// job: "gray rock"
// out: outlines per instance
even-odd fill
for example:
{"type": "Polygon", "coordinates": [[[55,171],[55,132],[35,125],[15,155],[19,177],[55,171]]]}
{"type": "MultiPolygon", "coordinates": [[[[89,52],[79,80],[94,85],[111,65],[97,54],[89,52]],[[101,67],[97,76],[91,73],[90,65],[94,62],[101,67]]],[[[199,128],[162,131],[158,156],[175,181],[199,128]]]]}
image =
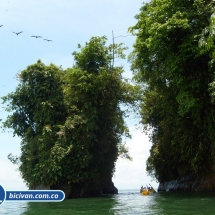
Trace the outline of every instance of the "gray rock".
{"type": "Polygon", "coordinates": [[[100,196],[106,194],[118,194],[118,189],[115,187],[113,182],[111,181],[107,181],[102,183],[94,182],[85,182],[81,183],[65,184],[60,184],[53,186],[51,186],[51,190],[60,190],[64,191],[65,195],[65,199],[70,198],[76,198],[91,197],[100,196]]]}
{"type": "Polygon", "coordinates": [[[203,174],[201,175],[188,175],[183,177],[176,180],[165,182],[159,184],[158,191],[167,191],[165,192],[172,191],[194,191],[198,192],[203,191],[215,191],[215,174],[203,174]]]}

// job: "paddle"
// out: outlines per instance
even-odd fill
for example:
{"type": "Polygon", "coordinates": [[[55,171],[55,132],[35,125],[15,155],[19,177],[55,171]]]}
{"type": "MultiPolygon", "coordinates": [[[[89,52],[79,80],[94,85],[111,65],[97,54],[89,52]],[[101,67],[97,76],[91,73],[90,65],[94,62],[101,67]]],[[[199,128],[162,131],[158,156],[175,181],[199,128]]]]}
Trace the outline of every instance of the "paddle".
{"type": "Polygon", "coordinates": [[[154,190],[154,192],[156,192],[153,187],[149,184],[152,190],[154,190]]]}

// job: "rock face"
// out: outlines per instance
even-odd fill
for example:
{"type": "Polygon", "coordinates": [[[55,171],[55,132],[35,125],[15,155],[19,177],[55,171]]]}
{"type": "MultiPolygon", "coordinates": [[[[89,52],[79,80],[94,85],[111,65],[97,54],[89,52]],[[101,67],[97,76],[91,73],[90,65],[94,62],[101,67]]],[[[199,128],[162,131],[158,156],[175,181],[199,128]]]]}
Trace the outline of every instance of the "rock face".
{"type": "Polygon", "coordinates": [[[118,190],[114,185],[114,184],[110,179],[109,181],[103,182],[102,183],[90,182],[72,184],[68,184],[50,185],[41,185],[43,184],[32,186],[28,189],[33,190],[62,190],[65,194],[65,199],[70,198],[74,198],[93,197],[100,196],[106,194],[118,194],[118,190]]]}
{"type": "Polygon", "coordinates": [[[113,182],[111,180],[110,182],[106,182],[98,184],[98,183],[89,182],[72,184],[73,185],[67,184],[60,184],[56,186],[51,186],[51,190],[60,190],[64,191],[65,195],[65,198],[74,198],[93,197],[100,196],[104,194],[118,194],[118,189],[115,187],[113,182]]]}
{"type": "Polygon", "coordinates": [[[159,184],[158,191],[215,191],[215,174],[204,174],[200,175],[191,175],[185,176],[179,179],[167,182],[161,183],[159,184]]]}

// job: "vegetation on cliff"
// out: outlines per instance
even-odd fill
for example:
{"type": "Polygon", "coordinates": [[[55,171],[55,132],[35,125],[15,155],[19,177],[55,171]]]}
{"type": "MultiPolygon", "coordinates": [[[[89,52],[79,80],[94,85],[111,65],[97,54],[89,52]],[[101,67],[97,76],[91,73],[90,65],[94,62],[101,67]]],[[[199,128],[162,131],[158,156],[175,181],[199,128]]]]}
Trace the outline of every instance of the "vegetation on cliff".
{"type": "MultiPolygon", "coordinates": [[[[14,135],[18,135],[22,139],[20,163],[19,169],[23,178],[30,187],[40,184],[56,186],[59,184],[70,184],[70,185],[83,183],[87,184],[94,183],[99,184],[106,181],[110,182],[115,169],[115,162],[120,155],[130,159],[127,148],[122,143],[122,136],[125,135],[129,137],[129,132],[124,120],[127,111],[122,111],[120,105],[123,104],[133,106],[135,104],[138,88],[133,86],[126,80],[122,78],[123,68],[119,67],[114,67],[112,63],[113,57],[125,58],[123,52],[126,48],[121,44],[112,44],[108,46],[106,44],[107,39],[104,37],[93,37],[83,47],[79,45],[80,52],[73,52],[75,62],[74,66],[63,71],[61,68],[53,64],[46,66],[39,60],[34,64],[29,66],[19,74],[19,84],[15,91],[2,98],[7,105],[7,111],[11,112],[7,119],[3,124],[5,128],[9,128],[13,130],[14,135]],[[116,55],[113,56],[113,48],[116,55]]],[[[10,154],[9,158],[14,162],[18,159],[10,154]]]]}
{"type": "Polygon", "coordinates": [[[151,141],[153,145],[150,151],[150,156],[147,161],[147,170],[149,174],[153,176],[160,182],[171,180],[185,175],[194,173],[215,172],[215,114],[214,91],[215,85],[214,78],[215,64],[214,60],[215,48],[214,42],[215,34],[215,20],[214,11],[215,3],[211,0],[153,0],[148,3],[145,3],[136,17],[137,23],[128,30],[138,37],[134,45],[134,50],[130,56],[133,71],[137,82],[144,83],[144,88],[143,101],[141,107],[142,122],[145,126],[145,131],[150,130],[151,141]]]}

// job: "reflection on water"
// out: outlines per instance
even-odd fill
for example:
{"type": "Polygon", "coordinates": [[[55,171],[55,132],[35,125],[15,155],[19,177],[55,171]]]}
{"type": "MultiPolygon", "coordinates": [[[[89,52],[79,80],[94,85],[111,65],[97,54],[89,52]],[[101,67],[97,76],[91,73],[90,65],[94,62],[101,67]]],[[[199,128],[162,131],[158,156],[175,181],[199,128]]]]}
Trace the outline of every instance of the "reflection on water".
{"type": "Polygon", "coordinates": [[[74,215],[78,214],[97,215],[105,214],[118,215],[130,214],[133,215],[137,214],[154,215],[201,215],[205,214],[207,215],[211,215],[215,214],[215,193],[159,193],[149,196],[144,196],[140,195],[138,190],[128,190],[120,192],[118,195],[107,195],[100,198],[94,198],[74,199],[66,200],[62,202],[50,202],[46,203],[40,202],[5,202],[0,208],[0,214],[2,215],[6,214],[19,215],[50,215],[74,215]]]}
{"type": "Polygon", "coordinates": [[[92,214],[110,214],[109,211],[112,206],[115,202],[114,198],[112,198],[109,196],[104,196],[106,197],[98,198],[90,198],[76,199],[66,200],[62,202],[51,202],[47,203],[41,202],[28,202],[27,205],[26,211],[22,212],[21,215],[25,215],[29,214],[33,215],[42,214],[46,215],[48,214],[52,215],[55,214],[60,215],[87,214],[91,215],[92,214]]]}
{"type": "Polygon", "coordinates": [[[0,206],[0,214],[3,215],[19,215],[23,213],[28,208],[27,206],[27,202],[9,202],[7,201],[3,203],[4,204],[0,206]]]}
{"type": "Polygon", "coordinates": [[[146,196],[140,195],[138,191],[136,192],[124,192],[119,195],[114,196],[115,201],[115,205],[112,207],[110,211],[115,215],[122,214],[155,214],[155,212],[157,213],[158,211],[154,202],[155,195],[146,196]]]}

